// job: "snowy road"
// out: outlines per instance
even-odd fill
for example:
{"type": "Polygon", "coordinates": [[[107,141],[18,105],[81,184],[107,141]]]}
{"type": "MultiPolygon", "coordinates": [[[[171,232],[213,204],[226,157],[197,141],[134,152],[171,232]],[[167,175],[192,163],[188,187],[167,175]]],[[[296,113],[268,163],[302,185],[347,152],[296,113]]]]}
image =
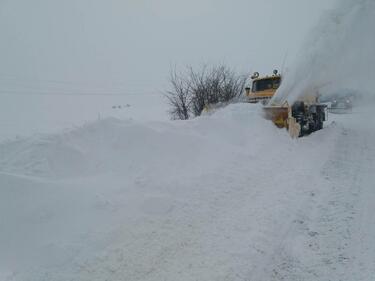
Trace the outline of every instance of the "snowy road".
{"type": "Polygon", "coordinates": [[[356,113],[356,115],[335,116],[339,135],[334,148],[321,171],[321,176],[326,182],[317,188],[313,188],[316,180],[308,183],[314,196],[302,213],[298,228],[293,229],[284,242],[274,264],[273,280],[373,280],[375,276],[375,216],[375,187],[375,150],[373,145],[375,141],[374,124],[371,120],[369,112],[356,113]]]}
{"type": "Polygon", "coordinates": [[[332,116],[325,129],[305,138],[294,141],[283,131],[277,129],[259,117],[259,112],[249,105],[233,105],[210,116],[187,122],[138,123],[113,120],[101,121],[66,134],[40,138],[33,138],[1,144],[0,181],[1,204],[0,263],[0,280],[156,280],[373,280],[375,273],[375,197],[374,182],[375,140],[374,123],[363,125],[367,112],[350,115],[332,116]]]}

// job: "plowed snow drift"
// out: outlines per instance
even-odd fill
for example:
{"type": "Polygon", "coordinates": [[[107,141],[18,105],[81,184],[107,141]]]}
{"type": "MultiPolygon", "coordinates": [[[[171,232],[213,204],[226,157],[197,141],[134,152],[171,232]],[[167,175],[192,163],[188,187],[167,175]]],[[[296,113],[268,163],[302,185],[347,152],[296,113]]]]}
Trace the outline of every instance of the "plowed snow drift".
{"type": "Polygon", "coordinates": [[[211,115],[184,122],[140,122],[109,119],[90,124],[66,133],[49,136],[28,138],[0,144],[0,279],[16,281],[33,280],[205,280],[369,280],[374,276],[375,246],[374,209],[375,191],[372,187],[375,179],[372,169],[375,157],[373,124],[352,121],[346,116],[338,116],[322,130],[305,139],[291,140],[285,130],[278,130],[269,122],[260,118],[259,108],[246,104],[230,106],[211,115]],[[365,128],[357,124],[366,124],[365,128]]]}

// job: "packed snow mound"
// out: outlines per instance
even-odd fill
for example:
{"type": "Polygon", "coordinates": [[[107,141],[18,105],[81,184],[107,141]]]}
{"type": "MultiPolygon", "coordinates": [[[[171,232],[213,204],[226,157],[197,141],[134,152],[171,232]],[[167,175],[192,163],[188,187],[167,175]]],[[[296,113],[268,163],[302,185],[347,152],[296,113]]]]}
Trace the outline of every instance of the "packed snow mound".
{"type": "MultiPolygon", "coordinates": [[[[7,214],[0,221],[0,279],[8,281],[73,280],[91,281],[110,280],[223,280],[271,280],[268,276],[270,262],[295,222],[304,219],[313,194],[324,193],[327,188],[321,174],[341,133],[339,126],[330,125],[306,138],[292,140],[286,131],[278,129],[270,122],[261,117],[261,107],[248,104],[235,104],[193,120],[168,122],[138,122],[129,120],[107,119],[91,123],[74,130],[47,136],[37,136],[0,144],[0,214],[7,214]]],[[[297,257],[306,257],[304,252],[297,257]]]]}
{"type": "Polygon", "coordinates": [[[217,154],[228,153],[223,147],[230,146],[235,150],[248,149],[263,149],[271,145],[274,139],[287,137],[285,131],[278,131],[268,122],[261,117],[260,107],[256,107],[245,104],[234,104],[218,110],[211,115],[188,121],[170,122],[140,122],[129,120],[122,120],[111,118],[94,122],[64,133],[46,136],[36,136],[11,142],[1,143],[0,148],[0,171],[13,174],[46,177],[72,177],[111,172],[136,171],[160,172],[166,167],[173,169],[193,168],[203,165],[211,165],[213,159],[217,158],[217,154]]]}

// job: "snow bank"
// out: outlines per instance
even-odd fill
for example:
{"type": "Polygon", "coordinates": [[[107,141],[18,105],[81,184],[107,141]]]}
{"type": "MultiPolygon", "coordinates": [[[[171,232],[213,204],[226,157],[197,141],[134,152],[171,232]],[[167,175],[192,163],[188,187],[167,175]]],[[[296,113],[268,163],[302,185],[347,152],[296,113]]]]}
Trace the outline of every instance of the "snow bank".
{"type": "Polygon", "coordinates": [[[262,276],[284,232],[310,195],[312,186],[301,186],[301,182],[315,179],[319,187],[319,172],[337,137],[337,129],[333,125],[304,139],[292,140],[285,130],[280,130],[260,116],[259,107],[248,104],[235,104],[219,110],[211,115],[187,121],[167,122],[155,122],[123,121],[112,118],[91,123],[70,131],[53,135],[37,136],[0,144],[0,249],[0,277],[7,281],[36,280],[159,280],[242,280],[251,276],[262,276]]]}
{"type": "Polygon", "coordinates": [[[7,173],[55,178],[91,175],[126,170],[162,170],[166,167],[175,168],[190,164],[193,168],[197,162],[207,167],[221,153],[225,153],[226,149],[220,149],[226,146],[241,148],[250,143],[254,150],[268,144],[270,140],[263,141],[263,135],[275,134],[272,124],[262,119],[257,111],[245,110],[246,105],[233,105],[225,109],[220,110],[211,116],[200,118],[186,122],[155,122],[123,121],[112,118],[94,122],[61,134],[41,136],[36,136],[12,142],[6,142],[0,145],[0,170],[7,173]]]}

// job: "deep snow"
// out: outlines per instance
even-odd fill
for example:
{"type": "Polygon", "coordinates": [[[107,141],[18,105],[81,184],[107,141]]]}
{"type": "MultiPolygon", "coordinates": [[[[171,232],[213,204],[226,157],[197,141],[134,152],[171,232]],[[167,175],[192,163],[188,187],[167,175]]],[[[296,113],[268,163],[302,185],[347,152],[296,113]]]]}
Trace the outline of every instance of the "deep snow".
{"type": "Polygon", "coordinates": [[[375,158],[373,124],[361,122],[372,113],[362,109],[351,115],[331,116],[324,129],[306,138],[291,140],[286,131],[277,129],[269,122],[261,118],[259,107],[247,104],[234,104],[209,115],[188,121],[174,122],[122,120],[112,118],[96,121],[68,131],[51,135],[41,135],[4,142],[0,146],[0,280],[42,280],[371,280],[375,274],[374,217],[373,163],[375,158]]]}

